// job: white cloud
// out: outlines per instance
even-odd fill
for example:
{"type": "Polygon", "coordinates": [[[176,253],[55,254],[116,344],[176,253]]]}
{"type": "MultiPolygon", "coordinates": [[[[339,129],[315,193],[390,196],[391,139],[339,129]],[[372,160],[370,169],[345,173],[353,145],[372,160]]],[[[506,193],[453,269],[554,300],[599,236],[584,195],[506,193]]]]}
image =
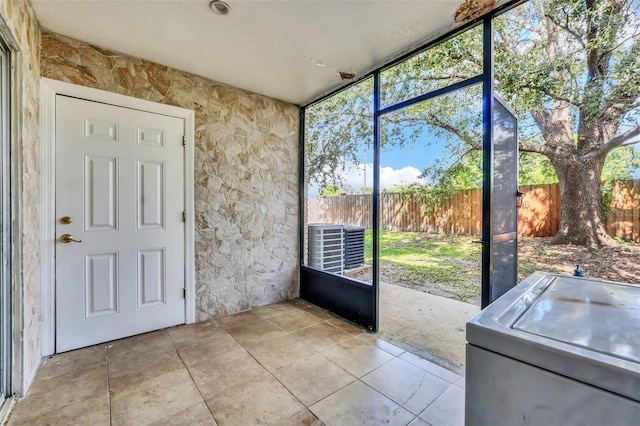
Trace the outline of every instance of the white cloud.
{"type": "Polygon", "coordinates": [[[419,178],[421,171],[412,166],[406,166],[401,169],[396,170],[390,167],[382,167],[380,173],[380,182],[381,190],[393,188],[395,186],[400,185],[404,185],[412,183],[425,183],[424,180],[419,178]]]}
{"type": "MultiPolygon", "coordinates": [[[[339,174],[342,184],[343,189],[348,193],[361,193],[366,184],[367,191],[371,191],[373,186],[373,164],[367,163],[364,168],[362,164],[356,165],[352,164],[339,174]]],[[[424,179],[419,178],[421,171],[412,166],[406,166],[400,169],[394,169],[391,167],[381,167],[380,172],[380,190],[393,188],[398,185],[404,185],[412,183],[425,183],[424,179]]],[[[320,189],[317,185],[310,185],[307,196],[311,198],[318,196],[320,189]]]]}

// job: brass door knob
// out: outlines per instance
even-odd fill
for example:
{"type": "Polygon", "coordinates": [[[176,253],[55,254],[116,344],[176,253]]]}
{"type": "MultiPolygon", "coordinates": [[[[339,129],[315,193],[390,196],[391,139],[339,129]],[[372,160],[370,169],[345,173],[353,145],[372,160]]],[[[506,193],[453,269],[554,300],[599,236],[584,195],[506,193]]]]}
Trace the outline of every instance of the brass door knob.
{"type": "Polygon", "coordinates": [[[80,243],[83,241],[74,239],[74,237],[70,234],[64,234],[60,237],[60,241],[64,243],[69,243],[71,242],[80,243]]]}

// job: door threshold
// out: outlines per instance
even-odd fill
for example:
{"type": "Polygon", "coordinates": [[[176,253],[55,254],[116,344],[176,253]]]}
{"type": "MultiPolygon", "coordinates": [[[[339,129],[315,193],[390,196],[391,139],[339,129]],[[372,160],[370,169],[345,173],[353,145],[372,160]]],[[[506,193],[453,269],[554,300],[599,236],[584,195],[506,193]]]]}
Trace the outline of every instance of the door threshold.
{"type": "Polygon", "coordinates": [[[8,396],[2,403],[0,409],[0,426],[5,426],[7,423],[10,415],[18,399],[14,396],[8,396]]]}

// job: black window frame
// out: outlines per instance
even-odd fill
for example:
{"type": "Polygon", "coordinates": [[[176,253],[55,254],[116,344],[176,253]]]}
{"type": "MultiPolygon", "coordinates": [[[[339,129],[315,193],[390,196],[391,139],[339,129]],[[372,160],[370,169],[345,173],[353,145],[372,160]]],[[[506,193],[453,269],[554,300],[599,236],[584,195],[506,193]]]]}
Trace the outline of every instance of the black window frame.
{"type": "MultiPolygon", "coordinates": [[[[380,118],[384,115],[432,98],[454,92],[459,89],[477,84],[482,84],[483,150],[489,155],[483,155],[483,188],[490,188],[493,166],[491,162],[492,142],[492,116],[494,92],[494,56],[493,47],[494,33],[493,20],[501,14],[526,2],[528,0],[515,0],[506,2],[489,13],[464,24],[441,36],[361,76],[356,80],[302,106],[300,110],[299,159],[299,243],[300,297],[340,316],[363,326],[374,332],[379,330],[379,308],[380,286],[379,263],[379,241],[380,221],[379,214],[380,118]],[[373,264],[372,284],[368,288],[354,280],[308,267],[304,265],[305,229],[305,205],[306,201],[305,186],[305,110],[310,107],[366,79],[374,77],[374,116],[373,135],[374,145],[372,210],[373,214],[373,264]],[[381,72],[479,25],[483,25],[483,68],[481,74],[445,87],[422,94],[395,104],[380,108],[380,78],[381,72]]],[[[482,257],[482,309],[490,303],[490,244],[483,244],[482,257]]],[[[491,209],[491,192],[484,190],[482,208],[483,214],[482,241],[489,240],[491,233],[490,213],[491,209]]]]}

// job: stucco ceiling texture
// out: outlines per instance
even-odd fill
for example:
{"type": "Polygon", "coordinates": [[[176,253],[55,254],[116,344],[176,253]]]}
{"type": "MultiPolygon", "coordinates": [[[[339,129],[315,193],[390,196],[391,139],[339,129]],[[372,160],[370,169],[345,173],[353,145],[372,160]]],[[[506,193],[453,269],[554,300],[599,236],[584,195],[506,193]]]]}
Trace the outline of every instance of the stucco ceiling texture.
{"type": "Polygon", "coordinates": [[[424,41],[448,30],[454,26],[453,14],[460,0],[278,0],[226,0],[231,8],[230,13],[223,16],[215,14],[209,8],[209,0],[31,0],[38,19],[44,29],[106,48],[166,65],[247,90],[296,104],[303,104],[343,84],[339,71],[360,75],[424,41]]]}

